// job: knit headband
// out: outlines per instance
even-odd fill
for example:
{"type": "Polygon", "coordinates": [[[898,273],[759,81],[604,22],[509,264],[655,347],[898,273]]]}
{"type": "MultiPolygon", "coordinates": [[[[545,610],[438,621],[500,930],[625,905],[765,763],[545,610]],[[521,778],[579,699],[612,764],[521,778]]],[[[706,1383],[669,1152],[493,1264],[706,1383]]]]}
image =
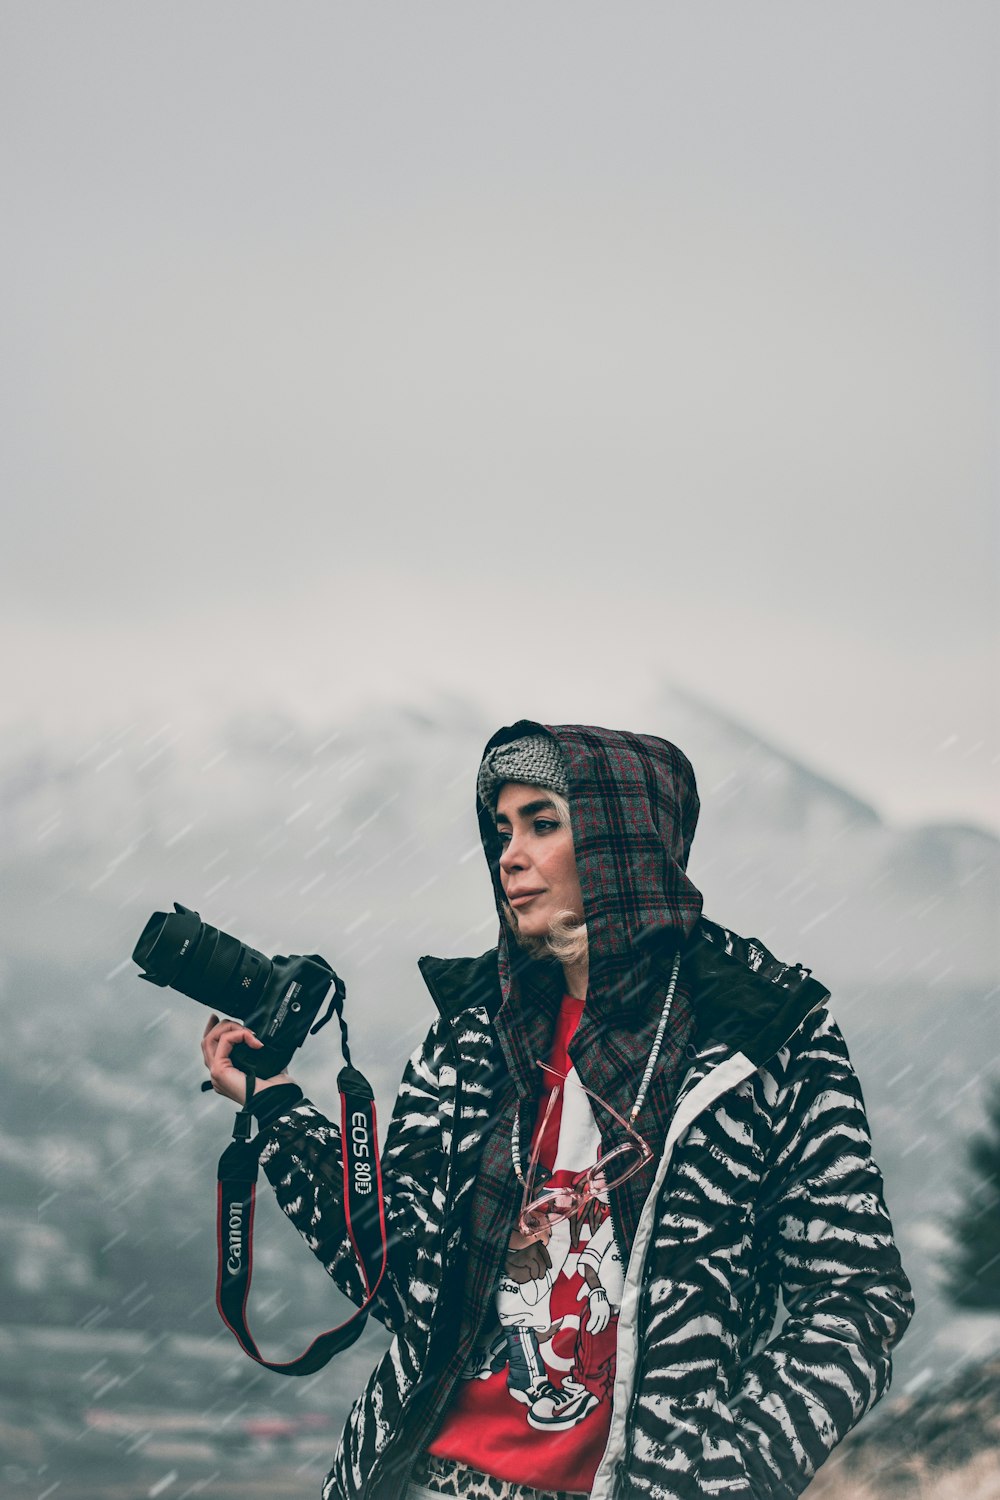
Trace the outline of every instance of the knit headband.
{"type": "Polygon", "coordinates": [[[494,806],[501,786],[507,782],[516,782],[548,788],[565,797],[569,794],[568,779],[563,756],[559,745],[551,736],[539,734],[525,737],[495,747],[487,752],[480,766],[477,785],[480,799],[488,807],[494,806]]]}

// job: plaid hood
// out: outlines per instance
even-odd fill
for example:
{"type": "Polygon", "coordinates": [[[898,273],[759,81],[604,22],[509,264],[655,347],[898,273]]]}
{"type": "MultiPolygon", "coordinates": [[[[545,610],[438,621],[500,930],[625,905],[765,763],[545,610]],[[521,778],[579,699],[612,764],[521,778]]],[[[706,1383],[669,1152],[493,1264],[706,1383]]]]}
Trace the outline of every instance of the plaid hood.
{"type": "MultiPolygon", "coordinates": [[[[582,1083],[624,1116],[630,1111],[659,1020],[674,957],[699,924],[703,897],[684,872],[700,809],[693,769],[681,751],[661,738],[588,726],[551,726],[523,720],[497,731],[485,749],[538,732],[551,735],[560,747],[567,770],[573,837],[589,940],[589,969],[586,1005],[569,1052],[582,1083]]],[[[501,999],[492,1021],[519,1101],[536,1099],[541,1080],[535,1061],[546,1056],[565,983],[559,963],[533,960],[516,943],[502,915],[499,850],[493,809],[478,801],[480,827],[501,921],[496,965],[501,999]]],[[[660,1055],[641,1118],[641,1129],[656,1155],[660,1152],[694,1028],[691,987],[683,964],[660,1055]]],[[[513,1190],[508,1126],[487,1143],[481,1166],[480,1201],[504,1202],[513,1190]]],[[[649,1184],[642,1172],[611,1193],[617,1241],[628,1250],[649,1184]]],[[[603,1114],[599,1122],[605,1152],[620,1144],[622,1130],[603,1114]]],[[[488,1216],[479,1227],[484,1245],[499,1230],[488,1216]]],[[[530,1136],[531,1105],[526,1102],[521,1131],[530,1136]]]]}
{"type": "MultiPolygon", "coordinates": [[[[524,720],[500,729],[488,742],[484,755],[498,745],[532,734],[547,733],[559,744],[567,768],[574,844],[589,937],[591,978],[588,1002],[613,999],[616,1006],[640,999],[633,989],[638,951],[673,951],[689,937],[701,914],[703,897],[685,873],[700,807],[692,765],[677,747],[660,737],[579,725],[546,725],[524,720]]],[[[501,979],[505,997],[509,992],[512,969],[518,973],[530,968],[513,942],[502,912],[503,895],[499,869],[500,850],[492,810],[476,797],[481,833],[501,921],[499,943],[501,979]]]]}

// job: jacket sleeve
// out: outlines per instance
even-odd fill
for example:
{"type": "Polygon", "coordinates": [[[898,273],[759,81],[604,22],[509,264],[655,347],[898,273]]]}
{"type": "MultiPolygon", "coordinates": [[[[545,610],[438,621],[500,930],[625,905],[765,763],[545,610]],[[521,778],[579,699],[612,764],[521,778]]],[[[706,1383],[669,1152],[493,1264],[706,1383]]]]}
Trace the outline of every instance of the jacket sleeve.
{"type": "MultiPolygon", "coordinates": [[[[406,1065],[381,1157],[388,1237],[387,1270],[371,1311],[394,1333],[403,1325],[416,1244],[433,1223],[431,1199],[438,1180],[441,1161],[441,1131],[438,1110],[438,1075],[441,1061],[440,1022],[436,1023],[406,1065]]],[[[268,1126],[269,1138],[259,1157],[279,1204],[338,1287],[356,1304],[364,1302],[364,1286],[347,1229],[343,1203],[340,1125],[329,1120],[306,1098],[268,1126]]]]}
{"type": "Polygon", "coordinates": [[[870,1133],[861,1091],[838,1026],[824,1011],[812,1023],[810,1038],[789,1070],[771,1172],[775,1185],[767,1215],[787,1316],[778,1334],[743,1366],[740,1389],[730,1400],[738,1441],[755,1496],[786,1500],[800,1494],[832,1449],[889,1388],[892,1351],[913,1315],[913,1298],[895,1244],[878,1168],[872,1157],[870,1133]]]}

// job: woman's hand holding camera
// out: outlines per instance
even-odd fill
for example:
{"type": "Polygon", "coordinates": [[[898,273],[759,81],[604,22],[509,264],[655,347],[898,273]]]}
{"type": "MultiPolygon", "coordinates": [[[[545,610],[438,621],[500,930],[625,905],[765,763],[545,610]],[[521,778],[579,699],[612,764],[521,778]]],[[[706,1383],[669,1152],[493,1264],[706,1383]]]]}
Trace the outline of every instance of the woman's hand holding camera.
{"type": "MultiPolygon", "coordinates": [[[[242,1106],[246,1099],[246,1075],[230,1061],[231,1049],[238,1043],[244,1043],[253,1048],[260,1048],[264,1045],[249,1028],[234,1020],[222,1019],[212,1013],[206,1026],[201,1043],[203,1057],[215,1091],[242,1106]]],[[[272,1077],[255,1081],[254,1096],[271,1086],[289,1083],[294,1081],[286,1071],[272,1077]]]]}

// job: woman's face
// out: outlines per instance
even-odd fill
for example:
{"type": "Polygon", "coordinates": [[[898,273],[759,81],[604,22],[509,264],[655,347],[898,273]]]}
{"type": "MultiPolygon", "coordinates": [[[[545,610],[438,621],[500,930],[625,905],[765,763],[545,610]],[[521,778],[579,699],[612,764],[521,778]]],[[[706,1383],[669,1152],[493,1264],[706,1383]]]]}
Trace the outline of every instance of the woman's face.
{"type": "Polygon", "coordinates": [[[571,829],[560,822],[550,795],[544,788],[510,781],[501,788],[496,810],[496,826],[501,845],[500,876],[505,897],[516,916],[519,933],[527,937],[545,937],[556,914],[569,911],[581,922],[584,915],[571,829]]]}

